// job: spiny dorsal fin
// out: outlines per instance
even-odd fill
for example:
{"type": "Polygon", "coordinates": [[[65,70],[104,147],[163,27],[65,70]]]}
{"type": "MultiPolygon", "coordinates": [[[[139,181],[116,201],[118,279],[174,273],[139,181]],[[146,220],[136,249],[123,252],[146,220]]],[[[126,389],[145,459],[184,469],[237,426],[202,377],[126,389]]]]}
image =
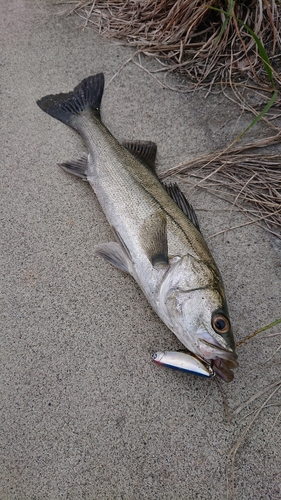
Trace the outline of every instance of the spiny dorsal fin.
{"type": "Polygon", "coordinates": [[[193,207],[192,206],[187,200],[185,196],[181,191],[177,184],[173,184],[167,185],[163,183],[163,185],[167,192],[171,197],[173,200],[201,233],[197,217],[193,207]]]}
{"type": "Polygon", "coordinates": [[[155,163],[157,150],[157,146],[154,142],[146,141],[123,141],[123,146],[127,149],[137,158],[145,162],[150,168],[155,173],[155,163]]]}
{"type": "Polygon", "coordinates": [[[153,266],[161,263],[162,264],[168,265],[168,252],[167,229],[167,224],[165,215],[161,213],[153,214],[145,220],[141,228],[140,233],[140,243],[148,258],[151,262],[153,266]]]}
{"type": "Polygon", "coordinates": [[[84,154],[79,158],[67,161],[65,163],[59,164],[60,167],[67,172],[81,178],[85,181],[87,181],[87,166],[88,158],[87,154],[84,154]]]}

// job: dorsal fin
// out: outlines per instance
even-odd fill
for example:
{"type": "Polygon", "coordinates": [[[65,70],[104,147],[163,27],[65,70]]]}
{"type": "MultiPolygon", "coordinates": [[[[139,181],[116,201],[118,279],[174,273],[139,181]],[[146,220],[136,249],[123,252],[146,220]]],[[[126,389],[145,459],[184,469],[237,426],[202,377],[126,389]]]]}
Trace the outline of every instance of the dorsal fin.
{"type": "Polygon", "coordinates": [[[198,220],[195,212],[193,207],[192,206],[187,200],[185,196],[181,191],[177,184],[176,183],[168,185],[167,185],[163,183],[163,185],[167,192],[171,197],[173,200],[201,233],[198,220]]]}
{"type": "Polygon", "coordinates": [[[123,141],[123,146],[131,152],[134,156],[147,164],[154,173],[155,171],[155,163],[157,150],[157,146],[154,142],[148,141],[123,141]]]}

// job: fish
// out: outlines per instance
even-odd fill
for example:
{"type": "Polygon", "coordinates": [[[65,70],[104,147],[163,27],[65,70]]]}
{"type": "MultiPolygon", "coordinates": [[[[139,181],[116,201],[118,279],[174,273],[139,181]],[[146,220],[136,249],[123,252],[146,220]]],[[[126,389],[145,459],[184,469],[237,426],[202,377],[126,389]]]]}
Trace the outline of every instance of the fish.
{"type": "Polygon", "coordinates": [[[198,358],[191,354],[175,351],[160,351],[153,354],[152,358],[155,363],[192,374],[207,378],[210,378],[214,376],[214,372],[210,365],[205,364],[198,358]]]}
{"type": "Polygon", "coordinates": [[[104,125],[101,118],[101,104],[104,88],[104,74],[100,73],[84,78],[71,92],[48,95],[37,101],[38,106],[46,113],[77,131],[81,135],[88,153],[60,164],[62,169],[88,182],[93,189],[115,235],[114,241],[99,243],[95,248],[95,253],[117,268],[133,277],[158,316],[190,352],[214,366],[214,370],[225,382],[231,382],[234,376],[233,371],[238,365],[234,339],[221,275],[202,235],[194,209],[189,203],[177,184],[165,185],[158,180],[155,165],[157,145],[150,141],[126,141],[119,143],[104,125]]]}

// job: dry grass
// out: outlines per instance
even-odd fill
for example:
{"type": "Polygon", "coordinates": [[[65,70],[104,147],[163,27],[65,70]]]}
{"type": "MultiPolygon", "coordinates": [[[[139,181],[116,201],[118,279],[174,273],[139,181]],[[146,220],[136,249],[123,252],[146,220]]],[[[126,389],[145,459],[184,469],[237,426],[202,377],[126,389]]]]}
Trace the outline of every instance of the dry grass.
{"type": "MultiPolygon", "coordinates": [[[[281,0],[249,0],[244,2],[231,0],[147,0],[141,1],[129,0],[85,1],[61,1],[60,4],[68,4],[67,14],[76,13],[84,19],[84,27],[94,25],[100,33],[110,38],[121,39],[137,49],[137,54],[143,53],[158,60],[166,74],[175,70],[188,77],[189,87],[208,87],[208,92],[218,85],[224,91],[228,85],[232,90],[232,97],[227,93],[227,97],[246,110],[258,116],[260,110],[269,99],[273,89],[281,89],[281,78],[277,71],[281,64],[281,0]],[[270,76],[256,41],[246,28],[245,23],[255,34],[266,51],[264,56],[270,63],[270,76]],[[256,93],[256,106],[250,106],[247,92],[256,93]],[[214,11],[209,8],[214,7],[227,11],[234,16],[230,18],[221,12],[214,11]]],[[[241,147],[229,147],[224,151],[190,160],[167,171],[162,178],[177,174],[214,194],[227,200],[244,211],[249,218],[249,223],[256,222],[260,223],[269,231],[281,238],[281,188],[280,184],[281,160],[280,155],[257,154],[248,151],[252,148],[276,144],[281,142],[281,131],[274,123],[280,117],[281,97],[279,91],[274,103],[275,110],[263,118],[269,126],[275,129],[275,136],[241,147]]],[[[139,65],[133,57],[129,59],[139,65]]]]}
{"type": "Polygon", "coordinates": [[[110,38],[120,39],[151,56],[159,56],[170,69],[175,69],[185,75],[196,85],[206,84],[211,85],[215,82],[230,83],[241,79],[250,85],[254,82],[265,91],[270,91],[271,87],[254,39],[243,25],[236,20],[238,19],[248,26],[262,42],[270,59],[276,88],[281,86],[281,78],[275,70],[281,63],[281,7],[280,0],[247,0],[243,2],[230,0],[142,0],[113,0],[101,1],[95,0],[85,1],[61,2],[61,4],[69,4],[67,14],[75,12],[84,19],[84,26],[95,25],[100,33],[110,38]],[[227,11],[235,17],[227,18],[224,13],[211,10],[210,6],[227,11]]]}
{"type": "MultiPolygon", "coordinates": [[[[142,0],[109,0],[105,1],[91,0],[65,1],[57,2],[67,6],[67,14],[76,13],[84,19],[84,27],[94,25],[100,33],[110,38],[120,39],[137,48],[137,54],[143,53],[160,61],[165,74],[175,70],[188,77],[189,84],[194,88],[205,86],[210,91],[218,84],[225,93],[226,86],[230,86],[233,92],[229,98],[256,116],[272,94],[273,86],[277,90],[281,88],[281,76],[277,73],[281,63],[281,0],[247,0],[243,2],[230,0],[142,0]],[[270,77],[258,49],[257,43],[245,27],[238,19],[247,25],[261,42],[270,63],[270,77]],[[250,106],[247,97],[247,91],[256,93],[257,106],[250,106]],[[227,11],[235,17],[228,17],[224,14],[208,8],[215,7],[227,11]]],[[[196,158],[179,165],[165,173],[162,178],[177,174],[184,175],[185,179],[231,202],[242,209],[250,219],[249,223],[255,221],[262,224],[269,231],[281,237],[281,188],[280,184],[281,160],[280,155],[257,154],[248,151],[252,148],[276,144],[281,142],[281,130],[273,123],[280,117],[281,98],[280,91],[274,103],[275,113],[262,118],[275,130],[275,136],[241,147],[228,147],[225,151],[196,158]]]]}
{"type": "MultiPolygon", "coordinates": [[[[249,446],[251,442],[249,439],[251,430],[255,432],[253,429],[258,423],[258,419],[262,412],[270,408],[273,409],[276,415],[270,428],[264,446],[267,446],[269,440],[279,429],[275,430],[277,423],[281,416],[281,410],[279,410],[281,403],[280,396],[281,382],[280,378],[258,390],[251,396],[242,402],[233,410],[228,406],[227,395],[221,382],[216,378],[214,378],[222,398],[226,418],[231,424],[236,419],[237,431],[237,435],[230,449],[224,456],[225,464],[226,498],[233,500],[237,498],[236,491],[236,476],[235,471],[240,452],[243,452],[243,445],[249,446]]],[[[246,342],[251,341],[260,333],[264,332],[281,323],[281,317],[269,324],[260,328],[236,344],[236,347],[240,347],[246,342]]],[[[278,370],[280,364],[280,360],[272,361],[272,359],[281,349],[281,344],[262,365],[257,366],[254,360],[254,368],[247,375],[248,383],[251,383],[249,377],[252,371],[262,373],[265,369],[269,362],[275,364],[278,370]]],[[[258,337],[268,340],[268,338],[281,335],[280,331],[272,334],[265,334],[264,337],[258,337]]],[[[252,386],[255,387],[257,381],[255,376],[252,386]]]]}
{"type": "MultiPolygon", "coordinates": [[[[252,402],[256,399],[261,397],[270,391],[269,395],[260,406],[256,409],[247,414],[245,418],[249,417],[252,413],[254,414],[236,441],[229,453],[229,457],[231,462],[231,474],[232,478],[231,485],[231,496],[234,500],[235,496],[235,462],[236,456],[248,433],[262,411],[264,409],[270,406],[269,402],[281,388],[281,379],[279,379],[262,390],[257,392],[257,393],[242,404],[233,412],[233,416],[236,416],[240,411],[248,406],[252,402]]],[[[272,426],[271,431],[272,432],[275,425],[281,414],[281,412],[279,412],[276,417],[272,426]]],[[[276,403],[273,403],[273,406],[280,405],[280,399],[278,399],[276,403]]]]}
{"type": "Polygon", "coordinates": [[[173,175],[179,174],[194,187],[205,189],[219,197],[231,202],[233,206],[239,207],[250,219],[248,223],[256,222],[263,225],[267,230],[280,238],[281,234],[281,154],[260,154],[249,152],[251,150],[280,142],[281,134],[272,137],[241,146],[233,146],[224,151],[201,156],[180,164],[166,171],[159,177],[163,180],[173,175]]]}

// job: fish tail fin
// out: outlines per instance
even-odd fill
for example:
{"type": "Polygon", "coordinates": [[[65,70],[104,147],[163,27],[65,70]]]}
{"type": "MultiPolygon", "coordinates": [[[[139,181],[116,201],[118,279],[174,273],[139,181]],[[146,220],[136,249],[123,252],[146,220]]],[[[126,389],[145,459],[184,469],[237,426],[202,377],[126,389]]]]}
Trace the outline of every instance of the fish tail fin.
{"type": "Polygon", "coordinates": [[[62,93],[54,95],[47,95],[36,102],[43,111],[66,124],[71,125],[70,121],[73,116],[78,114],[90,107],[94,109],[99,113],[104,87],[104,77],[103,72],[86,78],[74,88],[74,90],[68,93],[62,93]]]}

